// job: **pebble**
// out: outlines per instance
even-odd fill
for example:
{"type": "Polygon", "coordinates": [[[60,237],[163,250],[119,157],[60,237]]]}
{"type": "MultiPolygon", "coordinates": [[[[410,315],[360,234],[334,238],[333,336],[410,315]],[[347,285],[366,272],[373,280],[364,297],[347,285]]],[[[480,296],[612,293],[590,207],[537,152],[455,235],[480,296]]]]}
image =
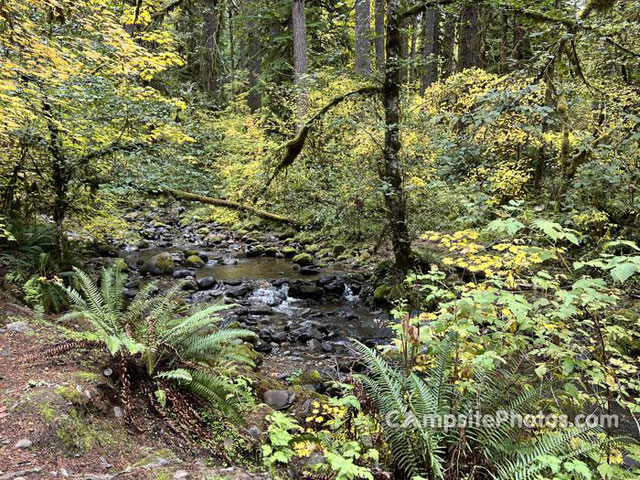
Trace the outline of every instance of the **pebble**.
{"type": "Polygon", "coordinates": [[[20,440],[16,443],[14,447],[17,449],[26,449],[31,447],[33,443],[32,442],[32,441],[26,438],[20,440]]]}
{"type": "Polygon", "coordinates": [[[33,330],[26,322],[22,321],[18,321],[6,325],[6,330],[11,331],[28,334],[33,333],[33,330]]]}

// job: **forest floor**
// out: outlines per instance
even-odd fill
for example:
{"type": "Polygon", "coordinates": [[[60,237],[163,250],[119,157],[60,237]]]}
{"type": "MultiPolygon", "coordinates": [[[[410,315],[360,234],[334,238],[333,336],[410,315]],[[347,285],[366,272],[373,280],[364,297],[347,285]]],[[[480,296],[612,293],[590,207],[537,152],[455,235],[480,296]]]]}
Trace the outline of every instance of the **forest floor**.
{"type": "MultiPolygon", "coordinates": [[[[286,244],[271,233],[239,234],[207,222],[179,227],[170,213],[154,212],[131,218],[131,231],[143,234],[143,246],[129,249],[122,245],[106,249],[108,254],[85,258],[85,268],[95,268],[113,263],[115,255],[128,261],[132,295],[148,277],[140,274],[141,264],[159,252],[170,252],[184,271],[185,251],[199,247],[202,258],[217,259],[188,273],[200,284],[187,296],[193,304],[231,295],[237,308],[224,312],[224,323],[238,322],[261,336],[255,349],[263,354],[259,368],[251,374],[258,402],[247,415],[245,426],[232,425],[223,419],[215,419],[209,443],[183,441],[152,411],[143,395],[138,395],[134,409],[134,425],[145,427],[141,430],[125,423],[119,403],[108,355],[97,352],[73,351],[45,359],[33,355],[45,347],[63,343],[88,327],[75,321],[61,320],[60,316],[39,314],[23,306],[10,292],[0,292],[0,480],[54,478],[101,479],[253,479],[270,478],[266,473],[248,473],[260,469],[259,452],[267,416],[272,406],[263,396],[267,390],[289,395],[287,407],[303,419],[312,399],[352,367],[344,342],[352,337],[379,342],[390,334],[383,324],[386,314],[383,310],[372,311],[359,301],[357,294],[366,282],[364,275],[332,258],[327,266],[307,267],[322,270],[302,273],[294,269],[290,258],[251,257],[253,251],[285,250],[287,245],[304,252],[305,246],[291,242],[286,244]],[[214,275],[216,283],[203,288],[201,280],[214,275]],[[256,246],[256,235],[262,244],[256,246]]],[[[163,289],[174,281],[170,275],[154,276],[163,289]]]]}
{"type": "Polygon", "coordinates": [[[217,467],[203,463],[208,456],[193,445],[185,446],[153,415],[147,414],[138,420],[145,425],[145,432],[134,432],[123,423],[110,378],[98,373],[107,366],[106,357],[77,352],[54,359],[27,360],[28,355],[41,347],[65,340],[55,316],[40,320],[26,309],[6,298],[0,300],[0,479],[22,479],[64,478],[105,480],[114,478],[137,479],[231,478],[238,479],[260,478],[238,468],[217,467]]]}

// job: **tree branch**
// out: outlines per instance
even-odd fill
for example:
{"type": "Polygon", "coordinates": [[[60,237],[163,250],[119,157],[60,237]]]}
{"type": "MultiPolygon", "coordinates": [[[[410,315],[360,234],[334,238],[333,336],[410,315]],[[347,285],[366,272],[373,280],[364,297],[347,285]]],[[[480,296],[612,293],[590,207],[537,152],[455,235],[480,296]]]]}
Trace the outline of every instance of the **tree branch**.
{"type": "Polygon", "coordinates": [[[171,196],[177,199],[193,201],[230,209],[249,212],[259,217],[264,219],[286,224],[296,228],[300,228],[301,224],[294,220],[275,214],[244,204],[238,202],[211,197],[191,193],[179,190],[167,189],[161,189],[160,194],[171,196]]]}
{"type": "Polygon", "coordinates": [[[305,123],[296,136],[278,149],[286,148],[285,154],[264,186],[254,198],[254,200],[265,192],[280,172],[293,163],[302,151],[311,128],[317,121],[321,120],[328,111],[350,97],[358,95],[372,95],[382,93],[381,87],[368,86],[345,94],[334,98],[305,123]]]}
{"type": "Polygon", "coordinates": [[[131,152],[139,149],[149,145],[148,143],[140,141],[125,144],[121,144],[117,141],[103,148],[89,153],[83,156],[80,160],[80,165],[86,165],[90,161],[94,159],[114,153],[119,152],[131,152]]]}

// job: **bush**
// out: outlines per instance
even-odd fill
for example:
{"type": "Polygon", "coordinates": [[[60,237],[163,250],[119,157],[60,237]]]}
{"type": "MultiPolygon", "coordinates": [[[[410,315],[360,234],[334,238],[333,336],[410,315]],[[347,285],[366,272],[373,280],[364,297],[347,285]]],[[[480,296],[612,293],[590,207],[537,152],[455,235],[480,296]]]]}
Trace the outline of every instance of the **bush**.
{"type": "Polygon", "coordinates": [[[131,391],[145,392],[155,408],[165,414],[166,405],[172,406],[174,413],[182,417],[183,423],[198,433],[198,418],[194,419],[195,411],[189,407],[190,402],[184,392],[190,392],[202,398],[226,414],[238,418],[239,400],[245,398],[245,393],[225,377],[223,369],[231,369],[233,365],[253,366],[251,350],[240,342],[255,336],[253,332],[240,329],[220,329],[216,327],[219,312],[224,306],[215,305],[193,312],[185,317],[180,314],[181,285],[176,285],[164,295],[153,296],[157,289],[154,283],[147,284],[127,307],[122,294],[126,277],[119,262],[109,269],[102,269],[101,288],[85,273],[75,268],[76,288],[68,288],[66,291],[74,310],[61,319],[86,319],[90,324],[87,340],[69,342],[47,349],[42,355],[63,353],[76,348],[102,348],[107,350],[118,372],[120,399],[127,419],[131,419],[131,391]]]}

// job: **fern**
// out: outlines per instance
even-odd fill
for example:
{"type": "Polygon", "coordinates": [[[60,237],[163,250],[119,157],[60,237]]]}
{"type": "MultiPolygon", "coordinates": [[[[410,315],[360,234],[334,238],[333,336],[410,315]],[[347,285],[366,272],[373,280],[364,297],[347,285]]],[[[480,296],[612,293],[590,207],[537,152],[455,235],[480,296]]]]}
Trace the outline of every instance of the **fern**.
{"type": "Polygon", "coordinates": [[[456,417],[469,417],[476,412],[483,414],[494,414],[499,410],[521,415],[531,412],[536,404],[544,399],[543,392],[535,389],[522,389],[523,377],[513,369],[502,372],[477,371],[474,378],[476,387],[474,391],[453,389],[452,348],[446,347],[438,356],[432,369],[424,375],[407,374],[396,368],[378,353],[354,340],[355,348],[361,355],[367,367],[367,374],[358,377],[376,411],[400,478],[464,479],[533,480],[548,467],[540,460],[549,454],[564,461],[580,457],[594,449],[603,447],[600,428],[576,427],[547,432],[542,434],[517,428],[517,424],[507,421],[490,428],[470,421],[466,427],[446,430],[422,421],[428,415],[451,413],[456,417]],[[395,423],[401,424],[408,419],[416,419],[404,428],[387,423],[390,412],[397,412],[395,423]]]}
{"type": "MultiPolygon", "coordinates": [[[[237,412],[238,400],[243,399],[243,394],[218,371],[224,365],[254,365],[242,341],[256,337],[252,331],[238,329],[217,329],[218,313],[225,306],[215,305],[196,311],[185,317],[181,313],[181,284],[176,285],[163,295],[154,295],[157,290],[155,283],[147,284],[130,304],[126,307],[122,293],[126,278],[118,262],[111,268],[102,270],[100,287],[83,271],[75,269],[75,288],[67,288],[66,293],[74,309],[62,318],[73,319],[83,318],[88,321],[98,341],[93,343],[78,343],[78,347],[99,345],[106,346],[120,370],[120,386],[123,403],[130,404],[128,394],[131,383],[140,382],[142,391],[154,391],[155,382],[164,382],[177,388],[185,389],[201,397],[228,415],[240,418],[237,412]],[[146,377],[132,378],[132,373],[146,372],[146,377]],[[137,364],[138,368],[131,368],[131,364],[137,364]]],[[[179,412],[194,413],[194,409],[176,405],[179,412]]],[[[167,395],[164,401],[179,397],[167,395]]],[[[193,418],[184,422],[192,425],[193,418]]],[[[50,351],[57,351],[54,346],[50,351]]],[[[58,351],[69,351],[65,348],[58,351]]]]}

